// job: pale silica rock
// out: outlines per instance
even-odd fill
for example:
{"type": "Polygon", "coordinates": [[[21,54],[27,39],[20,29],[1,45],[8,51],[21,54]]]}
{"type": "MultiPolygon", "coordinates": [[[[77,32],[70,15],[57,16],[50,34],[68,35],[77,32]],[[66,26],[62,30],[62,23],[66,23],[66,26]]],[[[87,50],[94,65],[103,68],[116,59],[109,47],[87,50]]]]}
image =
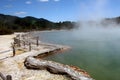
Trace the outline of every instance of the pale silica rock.
{"type": "Polygon", "coordinates": [[[45,69],[52,73],[57,74],[63,74],[68,76],[73,80],[94,80],[92,78],[87,76],[76,70],[75,70],[69,66],[68,65],[64,65],[56,62],[50,61],[39,59],[34,58],[32,57],[28,57],[25,61],[25,66],[29,69],[46,70],[45,69]]]}

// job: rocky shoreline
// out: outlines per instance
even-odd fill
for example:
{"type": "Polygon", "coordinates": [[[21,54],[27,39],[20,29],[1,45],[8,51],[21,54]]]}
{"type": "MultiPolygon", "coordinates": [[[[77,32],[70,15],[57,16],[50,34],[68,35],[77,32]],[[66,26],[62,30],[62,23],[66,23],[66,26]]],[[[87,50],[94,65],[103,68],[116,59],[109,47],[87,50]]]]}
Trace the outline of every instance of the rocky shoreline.
{"type": "Polygon", "coordinates": [[[63,65],[63,64],[52,61],[42,60],[43,59],[38,59],[31,57],[27,57],[25,61],[25,66],[29,69],[42,70],[46,70],[53,74],[57,74],[64,75],[68,77],[73,80],[94,80],[91,78],[90,77],[86,72],[81,70],[77,68],[72,66],[72,67],[67,65],[63,65]]]}
{"type": "MultiPolygon", "coordinates": [[[[53,79],[49,79],[50,80],[93,80],[88,73],[80,69],[73,66],[64,65],[53,61],[43,60],[43,58],[52,54],[57,53],[60,51],[66,50],[70,48],[66,46],[64,46],[58,45],[45,43],[41,42],[40,41],[39,46],[35,46],[36,43],[32,45],[26,47],[26,45],[22,45],[20,44],[22,49],[26,49],[27,51],[28,52],[24,52],[14,56],[15,57],[10,57],[0,60],[0,72],[4,75],[10,75],[12,76],[12,80],[48,80],[48,79],[44,79],[49,77],[51,76],[44,76],[44,78],[41,78],[40,77],[41,71],[45,71],[49,72],[49,75],[53,75],[53,79]],[[31,72],[31,69],[33,73],[32,74],[34,73],[35,75],[33,76],[29,73],[26,72],[31,72]],[[61,79],[60,77],[56,79],[55,78],[54,79],[55,75],[61,76],[61,79]],[[31,75],[32,79],[29,79],[29,76],[31,75]],[[39,65],[37,64],[37,65],[33,63],[40,63],[39,64],[39,65]],[[38,68],[36,73],[36,67],[38,68]],[[40,64],[42,63],[47,63],[45,64],[40,64]],[[38,77],[37,74],[38,76],[39,74],[39,78],[35,78],[38,77]],[[30,71],[29,69],[28,68],[31,68],[30,71]],[[27,64],[29,63],[30,65],[27,64]],[[42,67],[43,69],[40,68],[42,67]],[[23,76],[24,74],[24,78],[23,76]],[[30,56],[32,57],[29,57],[30,56]],[[51,64],[48,64],[49,63],[51,64]],[[15,73],[17,74],[14,74],[15,73]]],[[[24,42],[23,40],[22,43],[24,42]]]]}

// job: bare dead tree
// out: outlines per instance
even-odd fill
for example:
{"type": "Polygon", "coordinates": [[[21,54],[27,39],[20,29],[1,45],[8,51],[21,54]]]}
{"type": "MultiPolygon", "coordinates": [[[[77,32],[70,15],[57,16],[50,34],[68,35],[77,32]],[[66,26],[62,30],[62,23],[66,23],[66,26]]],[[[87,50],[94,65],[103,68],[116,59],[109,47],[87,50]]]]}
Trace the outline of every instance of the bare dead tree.
{"type": "Polygon", "coordinates": [[[16,44],[20,47],[21,46],[20,43],[20,39],[16,37],[14,37],[13,40],[14,40],[14,44],[16,44]]]}
{"type": "Polygon", "coordinates": [[[16,37],[17,39],[17,43],[16,43],[20,48],[21,45],[20,44],[21,40],[20,42],[21,37],[20,39],[20,35],[19,33],[16,37]]]}
{"type": "Polygon", "coordinates": [[[17,40],[15,36],[13,39],[14,40],[14,44],[18,43],[17,42],[17,40]]]}
{"type": "Polygon", "coordinates": [[[21,43],[20,45],[21,42],[19,38],[18,42],[18,46],[21,47],[21,43]]]}

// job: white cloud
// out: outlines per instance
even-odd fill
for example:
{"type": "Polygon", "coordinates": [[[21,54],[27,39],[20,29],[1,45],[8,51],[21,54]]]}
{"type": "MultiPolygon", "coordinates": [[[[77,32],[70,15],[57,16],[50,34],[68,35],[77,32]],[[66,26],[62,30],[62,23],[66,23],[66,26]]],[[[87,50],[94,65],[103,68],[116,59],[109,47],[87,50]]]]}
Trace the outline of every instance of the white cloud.
{"type": "Polygon", "coordinates": [[[40,2],[48,2],[50,0],[37,0],[40,2]]]}
{"type": "Polygon", "coordinates": [[[24,3],[28,4],[32,4],[32,2],[31,1],[27,1],[24,3]]]}
{"type": "Polygon", "coordinates": [[[22,15],[27,14],[27,12],[19,11],[21,12],[16,12],[15,15],[22,15]]]}
{"type": "Polygon", "coordinates": [[[61,1],[59,0],[53,0],[56,2],[61,1]]]}

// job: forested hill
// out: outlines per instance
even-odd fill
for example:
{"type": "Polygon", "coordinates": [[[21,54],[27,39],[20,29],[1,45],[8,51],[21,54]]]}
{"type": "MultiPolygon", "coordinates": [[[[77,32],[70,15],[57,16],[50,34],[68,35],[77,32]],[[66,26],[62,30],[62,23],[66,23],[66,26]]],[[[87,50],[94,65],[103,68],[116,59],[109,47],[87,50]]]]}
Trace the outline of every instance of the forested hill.
{"type": "Polygon", "coordinates": [[[55,29],[56,30],[67,29],[71,29],[75,28],[75,24],[77,23],[68,21],[60,22],[54,22],[41,18],[37,18],[29,16],[23,18],[15,16],[0,14],[0,34],[9,34],[14,32],[17,31],[17,32],[22,31],[22,32],[24,31],[37,30],[41,30],[39,31],[44,30],[51,30],[55,29]]]}

